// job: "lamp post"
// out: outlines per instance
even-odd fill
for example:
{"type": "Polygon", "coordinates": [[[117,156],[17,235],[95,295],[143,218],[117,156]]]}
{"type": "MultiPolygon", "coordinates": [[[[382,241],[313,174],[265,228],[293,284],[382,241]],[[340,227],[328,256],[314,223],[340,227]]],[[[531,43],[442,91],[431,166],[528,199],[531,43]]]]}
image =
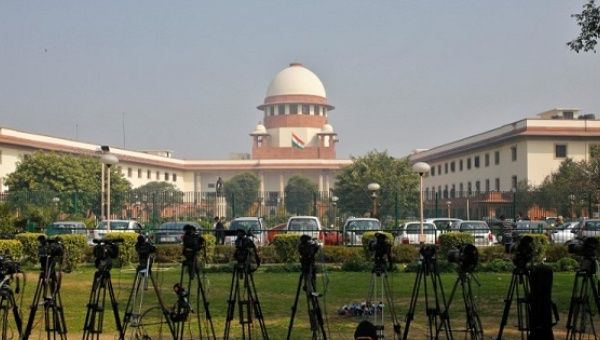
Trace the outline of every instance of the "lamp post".
{"type": "Polygon", "coordinates": [[[419,243],[424,244],[426,241],[426,237],[423,228],[424,224],[423,193],[423,175],[428,172],[429,172],[431,167],[428,163],[422,162],[418,162],[412,165],[413,171],[419,174],[419,194],[420,220],[419,239],[419,243]]]}
{"type": "Polygon", "coordinates": [[[447,217],[450,218],[451,216],[451,204],[452,202],[450,201],[445,202],[447,203],[447,217]]]}
{"type": "Polygon", "coordinates": [[[59,218],[60,212],[59,208],[60,198],[55,196],[55,197],[52,198],[52,201],[54,205],[56,217],[54,218],[58,220],[59,218]]]}
{"type": "Polygon", "coordinates": [[[337,228],[337,203],[339,199],[337,196],[332,196],[331,199],[333,211],[333,225],[336,230],[337,228]]]}
{"type": "Polygon", "coordinates": [[[516,187],[514,187],[511,189],[512,193],[512,213],[515,223],[516,221],[517,214],[516,211],[516,194],[517,190],[516,187]]]}
{"type": "Polygon", "coordinates": [[[568,195],[568,197],[570,206],[570,210],[571,220],[573,220],[575,216],[574,211],[574,207],[576,196],[573,194],[572,194],[568,195]]]}
{"type": "MultiPolygon", "coordinates": [[[[106,191],[106,211],[107,231],[111,231],[110,224],[110,215],[111,213],[110,208],[111,202],[110,198],[111,184],[111,166],[117,164],[119,161],[117,157],[110,153],[106,153],[101,156],[102,168],[102,199],[106,191]],[[106,189],[104,181],[105,173],[106,175],[106,189]],[[104,170],[106,166],[106,171],[104,170]]],[[[102,214],[104,214],[104,206],[101,208],[103,209],[102,214]]]]}
{"type": "Polygon", "coordinates": [[[261,218],[261,211],[263,199],[260,195],[258,198],[257,196],[257,205],[258,203],[257,210],[257,217],[261,218]]]}
{"type": "Polygon", "coordinates": [[[378,218],[378,191],[380,190],[380,186],[377,182],[373,182],[369,184],[368,184],[367,188],[371,194],[370,195],[372,201],[371,218],[378,218]]]}

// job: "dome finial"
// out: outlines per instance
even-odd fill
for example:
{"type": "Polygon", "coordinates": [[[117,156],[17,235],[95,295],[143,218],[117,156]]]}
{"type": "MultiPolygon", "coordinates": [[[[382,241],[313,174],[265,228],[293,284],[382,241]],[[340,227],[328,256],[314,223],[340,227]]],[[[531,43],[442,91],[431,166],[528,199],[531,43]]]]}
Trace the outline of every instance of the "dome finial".
{"type": "Polygon", "coordinates": [[[305,66],[301,63],[297,62],[292,62],[288,65],[291,67],[296,66],[305,66]]]}

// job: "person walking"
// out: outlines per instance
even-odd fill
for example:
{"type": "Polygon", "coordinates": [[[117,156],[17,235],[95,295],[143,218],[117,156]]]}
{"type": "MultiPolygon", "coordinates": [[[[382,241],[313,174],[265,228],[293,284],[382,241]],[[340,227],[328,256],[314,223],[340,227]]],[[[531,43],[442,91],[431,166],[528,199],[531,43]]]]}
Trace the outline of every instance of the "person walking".
{"type": "Polygon", "coordinates": [[[225,229],[224,225],[218,216],[214,216],[214,223],[213,227],[215,231],[216,243],[220,245],[223,245],[225,241],[225,229]]]}

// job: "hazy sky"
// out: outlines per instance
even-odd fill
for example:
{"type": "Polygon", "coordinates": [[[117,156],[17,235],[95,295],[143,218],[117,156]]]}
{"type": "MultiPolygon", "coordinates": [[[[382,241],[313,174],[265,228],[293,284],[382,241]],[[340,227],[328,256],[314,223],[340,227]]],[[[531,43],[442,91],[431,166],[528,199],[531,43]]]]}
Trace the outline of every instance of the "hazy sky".
{"type": "Polygon", "coordinates": [[[371,149],[385,150],[400,157],[414,149],[431,147],[488,130],[555,107],[579,107],[586,113],[600,113],[600,54],[570,52],[565,43],[577,35],[578,28],[571,14],[579,11],[586,0],[406,1],[337,1],[127,1],[0,1],[0,126],[97,143],[123,147],[123,115],[125,119],[125,147],[132,149],[170,149],[178,158],[225,159],[232,152],[250,152],[250,133],[263,116],[255,107],[262,103],[269,81],[291,61],[301,62],[318,75],[326,87],[329,102],[337,108],[330,113],[330,122],[339,135],[338,158],[364,154],[371,149]]]}

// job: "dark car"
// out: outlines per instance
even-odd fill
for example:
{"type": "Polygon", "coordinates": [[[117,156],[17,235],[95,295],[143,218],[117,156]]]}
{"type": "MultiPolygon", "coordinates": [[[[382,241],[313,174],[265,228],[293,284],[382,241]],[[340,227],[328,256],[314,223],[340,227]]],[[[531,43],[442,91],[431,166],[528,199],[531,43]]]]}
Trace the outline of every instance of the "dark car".
{"type": "Polygon", "coordinates": [[[69,234],[80,234],[86,236],[87,232],[86,226],[83,222],[73,221],[57,221],[49,225],[46,229],[46,234],[49,236],[69,234]]]}
{"type": "Polygon", "coordinates": [[[520,220],[515,223],[514,233],[518,234],[533,233],[537,233],[544,234],[548,228],[548,223],[544,220],[520,220]]]}
{"type": "Polygon", "coordinates": [[[196,230],[200,230],[203,228],[195,222],[181,221],[164,222],[158,227],[154,233],[154,242],[158,244],[181,243],[183,234],[184,234],[183,227],[188,224],[194,226],[196,230]]]}

